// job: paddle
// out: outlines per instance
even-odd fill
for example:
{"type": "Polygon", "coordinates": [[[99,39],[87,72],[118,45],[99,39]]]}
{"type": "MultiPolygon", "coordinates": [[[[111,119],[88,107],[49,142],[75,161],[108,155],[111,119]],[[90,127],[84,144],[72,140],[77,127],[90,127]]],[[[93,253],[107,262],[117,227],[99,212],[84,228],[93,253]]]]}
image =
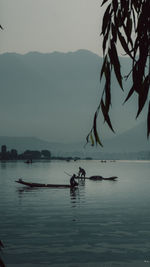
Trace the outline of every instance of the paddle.
{"type": "Polygon", "coordinates": [[[72,175],[64,171],[64,173],[71,177],[72,175]]]}
{"type": "MultiPolygon", "coordinates": [[[[72,175],[64,171],[64,173],[71,177],[72,175]]],[[[76,175],[76,174],[75,173],[75,175],[76,175]]],[[[78,174],[77,173],[77,175],[78,175],[78,174]]]]}

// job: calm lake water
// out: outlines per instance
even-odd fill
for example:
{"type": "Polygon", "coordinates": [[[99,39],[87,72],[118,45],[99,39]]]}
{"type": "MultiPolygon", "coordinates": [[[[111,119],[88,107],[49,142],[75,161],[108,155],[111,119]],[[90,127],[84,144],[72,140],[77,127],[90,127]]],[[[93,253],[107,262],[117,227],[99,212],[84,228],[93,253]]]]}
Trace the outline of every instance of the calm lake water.
{"type": "Polygon", "coordinates": [[[150,162],[142,161],[118,161],[114,162],[108,161],[105,163],[93,160],[94,161],[72,161],[68,162],[62,161],[40,162],[36,162],[30,165],[23,162],[0,162],[0,238],[3,242],[5,246],[1,255],[6,265],[14,267],[46,266],[59,267],[77,267],[81,266],[86,267],[134,266],[139,267],[150,266],[150,162]],[[94,181],[86,180],[85,184],[81,182],[77,190],[72,191],[68,188],[64,189],[45,188],[29,189],[14,182],[20,177],[27,181],[36,182],[69,184],[69,177],[65,172],[72,174],[78,172],[79,165],[86,169],[87,176],[99,174],[105,177],[114,176],[118,176],[118,181],[94,181]]]}

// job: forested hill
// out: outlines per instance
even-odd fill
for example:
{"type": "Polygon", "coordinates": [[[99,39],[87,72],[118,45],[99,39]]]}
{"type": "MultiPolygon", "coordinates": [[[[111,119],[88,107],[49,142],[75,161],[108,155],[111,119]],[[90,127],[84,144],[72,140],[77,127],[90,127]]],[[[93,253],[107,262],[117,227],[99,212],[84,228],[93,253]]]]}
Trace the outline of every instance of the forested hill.
{"type": "MultiPolygon", "coordinates": [[[[80,51],[64,53],[57,52],[45,54],[34,52],[23,55],[12,53],[0,54],[0,106],[1,136],[34,136],[41,139],[46,140],[52,143],[84,143],[87,135],[91,129],[94,113],[99,103],[99,98],[103,89],[103,81],[100,85],[100,71],[103,60],[97,55],[85,50],[78,50],[80,51]]],[[[123,106],[122,103],[125,98],[114,77],[112,81],[113,90],[112,95],[113,100],[111,114],[113,125],[118,134],[126,130],[132,129],[143,120],[142,115],[137,121],[135,120],[136,112],[136,103],[135,99],[123,106]]],[[[99,118],[100,126],[100,138],[103,140],[114,136],[108,128],[104,126],[102,118],[99,118]]],[[[128,58],[121,58],[124,74],[128,74],[130,64],[128,58]]],[[[130,79],[124,85],[126,91],[130,90],[130,79]]]]}

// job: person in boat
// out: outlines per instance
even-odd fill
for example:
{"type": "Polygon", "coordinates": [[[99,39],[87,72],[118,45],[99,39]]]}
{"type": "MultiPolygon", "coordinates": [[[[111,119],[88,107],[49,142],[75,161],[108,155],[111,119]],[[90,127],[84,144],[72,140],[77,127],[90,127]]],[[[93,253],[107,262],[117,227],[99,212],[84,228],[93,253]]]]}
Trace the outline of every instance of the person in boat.
{"type": "Polygon", "coordinates": [[[73,175],[70,179],[70,183],[71,187],[74,187],[78,185],[79,184],[75,181],[76,175],[74,173],[73,175]]]}
{"type": "Polygon", "coordinates": [[[78,176],[82,178],[82,177],[85,178],[86,173],[84,169],[80,167],[79,168],[78,176]]]}

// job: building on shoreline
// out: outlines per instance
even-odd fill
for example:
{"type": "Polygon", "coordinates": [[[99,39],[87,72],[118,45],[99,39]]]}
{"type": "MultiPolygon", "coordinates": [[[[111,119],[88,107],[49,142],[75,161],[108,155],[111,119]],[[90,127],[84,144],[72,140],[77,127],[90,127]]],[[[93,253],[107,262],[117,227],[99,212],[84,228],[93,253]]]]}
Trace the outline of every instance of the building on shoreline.
{"type": "Polygon", "coordinates": [[[40,151],[36,150],[27,150],[20,154],[19,155],[16,149],[7,150],[7,146],[6,145],[2,145],[1,148],[0,156],[0,160],[29,160],[31,163],[33,159],[51,159],[51,152],[48,150],[44,150],[40,151]]]}

